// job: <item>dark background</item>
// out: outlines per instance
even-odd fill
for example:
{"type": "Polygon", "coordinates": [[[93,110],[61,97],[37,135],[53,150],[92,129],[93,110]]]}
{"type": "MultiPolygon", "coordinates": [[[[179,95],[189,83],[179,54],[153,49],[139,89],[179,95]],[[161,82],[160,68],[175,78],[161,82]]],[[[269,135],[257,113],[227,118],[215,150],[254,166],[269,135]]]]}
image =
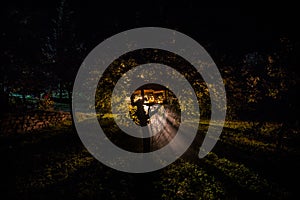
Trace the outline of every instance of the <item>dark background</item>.
{"type": "MultiPolygon", "coordinates": [[[[70,22],[74,31],[87,46],[90,50],[100,42],[114,34],[133,28],[147,26],[155,26],[164,27],[180,31],[190,36],[195,39],[208,49],[208,50],[217,60],[219,54],[240,55],[253,51],[262,50],[262,51],[274,48],[274,41],[283,36],[287,37],[298,45],[298,20],[299,16],[296,4],[284,3],[273,3],[265,4],[252,2],[243,4],[223,2],[208,3],[205,1],[174,1],[170,2],[154,1],[139,1],[135,2],[125,1],[97,1],[97,3],[89,1],[67,1],[68,7],[73,13],[70,22]]],[[[60,1],[55,0],[53,1],[13,1],[3,2],[1,6],[1,47],[14,46],[21,37],[26,37],[24,30],[30,31],[37,36],[34,38],[30,38],[21,46],[17,46],[25,53],[34,53],[35,47],[38,46],[38,40],[48,34],[51,30],[51,20],[55,17],[57,8],[60,1]],[[31,48],[31,51],[25,51],[31,48]]]]}

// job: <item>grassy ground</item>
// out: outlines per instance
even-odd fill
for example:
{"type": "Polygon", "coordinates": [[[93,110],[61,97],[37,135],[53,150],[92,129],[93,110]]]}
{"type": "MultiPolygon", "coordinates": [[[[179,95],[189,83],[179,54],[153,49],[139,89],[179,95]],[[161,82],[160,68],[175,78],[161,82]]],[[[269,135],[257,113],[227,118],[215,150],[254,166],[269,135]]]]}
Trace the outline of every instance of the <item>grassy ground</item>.
{"type": "MultiPolygon", "coordinates": [[[[1,152],[1,193],[9,199],[255,199],[297,199],[298,184],[300,164],[299,159],[299,137],[296,130],[290,130],[284,135],[286,136],[283,147],[279,151],[276,147],[277,128],[281,125],[273,123],[267,123],[258,129],[253,127],[256,123],[240,122],[227,123],[221,137],[213,151],[208,156],[201,160],[192,156],[184,156],[176,162],[161,170],[146,174],[131,174],[119,172],[102,165],[89,154],[68,121],[60,126],[45,129],[28,134],[5,136],[0,136],[1,152]]],[[[207,127],[207,123],[199,125],[199,136],[207,127]]],[[[197,141],[189,151],[197,151],[197,141]]]]}

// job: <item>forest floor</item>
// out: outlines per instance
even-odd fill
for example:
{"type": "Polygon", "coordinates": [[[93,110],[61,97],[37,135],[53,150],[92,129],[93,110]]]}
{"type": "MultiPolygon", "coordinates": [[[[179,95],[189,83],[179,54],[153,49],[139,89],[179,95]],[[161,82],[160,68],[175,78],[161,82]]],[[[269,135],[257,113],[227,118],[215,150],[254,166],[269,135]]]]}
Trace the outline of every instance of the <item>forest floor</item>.
{"type": "MultiPolygon", "coordinates": [[[[212,152],[202,159],[192,156],[188,152],[198,152],[199,146],[197,138],[186,154],[172,164],[163,169],[154,172],[143,174],[133,174],[117,171],[102,164],[93,157],[82,144],[76,132],[72,127],[71,122],[67,121],[59,126],[47,128],[21,135],[0,135],[1,172],[1,194],[9,199],[137,199],[253,199],[299,199],[298,188],[300,161],[300,137],[297,130],[287,130],[284,134],[284,140],[280,149],[277,148],[277,141],[280,124],[267,122],[257,129],[257,123],[249,122],[226,122],[221,136],[212,152]]],[[[207,129],[208,124],[204,121],[199,127],[199,135],[207,129]]]]}

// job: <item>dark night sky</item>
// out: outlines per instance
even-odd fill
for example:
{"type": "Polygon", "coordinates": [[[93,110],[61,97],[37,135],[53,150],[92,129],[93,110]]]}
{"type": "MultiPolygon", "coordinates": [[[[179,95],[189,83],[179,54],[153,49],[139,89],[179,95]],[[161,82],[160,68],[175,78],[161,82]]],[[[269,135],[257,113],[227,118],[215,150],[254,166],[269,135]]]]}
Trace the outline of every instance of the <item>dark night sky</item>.
{"type": "MultiPolygon", "coordinates": [[[[72,22],[75,24],[76,30],[83,42],[88,43],[91,49],[106,38],[111,36],[117,33],[131,28],[147,26],[157,26],[175,29],[188,35],[195,39],[206,48],[212,54],[227,54],[240,55],[255,51],[270,51],[273,47],[275,41],[284,36],[289,38],[299,49],[298,30],[298,17],[297,6],[286,3],[284,5],[277,3],[273,3],[269,5],[263,5],[256,3],[243,5],[223,3],[222,4],[212,3],[203,3],[207,1],[180,1],[176,2],[142,1],[135,2],[127,1],[118,2],[114,1],[100,1],[96,4],[85,1],[67,1],[71,10],[74,11],[72,22]]],[[[2,39],[2,45],[14,45],[14,40],[18,40],[18,37],[23,34],[23,29],[19,27],[20,22],[13,22],[17,19],[22,20],[27,22],[26,27],[34,32],[38,32],[46,35],[51,29],[51,19],[55,16],[56,8],[60,2],[59,0],[45,1],[34,1],[9,1],[3,4],[1,9],[2,39]],[[17,11],[19,14],[17,18],[10,17],[17,11]],[[27,19],[27,15],[31,16],[27,19]]],[[[28,43],[36,42],[28,39],[28,43]]],[[[25,43],[21,48],[27,48],[25,43]]]]}

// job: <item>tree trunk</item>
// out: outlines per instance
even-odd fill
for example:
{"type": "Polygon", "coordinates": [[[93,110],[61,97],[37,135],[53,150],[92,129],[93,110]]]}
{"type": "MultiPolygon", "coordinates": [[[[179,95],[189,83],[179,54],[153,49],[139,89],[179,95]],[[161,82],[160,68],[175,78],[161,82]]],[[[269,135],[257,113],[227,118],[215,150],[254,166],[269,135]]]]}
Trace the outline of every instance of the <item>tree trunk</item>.
{"type": "Polygon", "coordinates": [[[22,95],[22,101],[25,106],[26,98],[24,92],[22,95]]]}
{"type": "Polygon", "coordinates": [[[151,140],[149,136],[149,130],[147,129],[143,129],[143,135],[144,135],[148,136],[147,138],[143,138],[143,153],[145,153],[150,152],[151,148],[151,140]]]}
{"type": "Polygon", "coordinates": [[[72,127],[75,131],[76,130],[74,120],[74,116],[72,110],[72,91],[71,93],[72,89],[71,88],[73,87],[71,87],[67,89],[68,95],[68,102],[70,110],[71,119],[72,123],[72,127]]]}
{"type": "Polygon", "coordinates": [[[61,82],[59,82],[59,97],[61,103],[62,101],[62,91],[63,93],[61,82]]]}

